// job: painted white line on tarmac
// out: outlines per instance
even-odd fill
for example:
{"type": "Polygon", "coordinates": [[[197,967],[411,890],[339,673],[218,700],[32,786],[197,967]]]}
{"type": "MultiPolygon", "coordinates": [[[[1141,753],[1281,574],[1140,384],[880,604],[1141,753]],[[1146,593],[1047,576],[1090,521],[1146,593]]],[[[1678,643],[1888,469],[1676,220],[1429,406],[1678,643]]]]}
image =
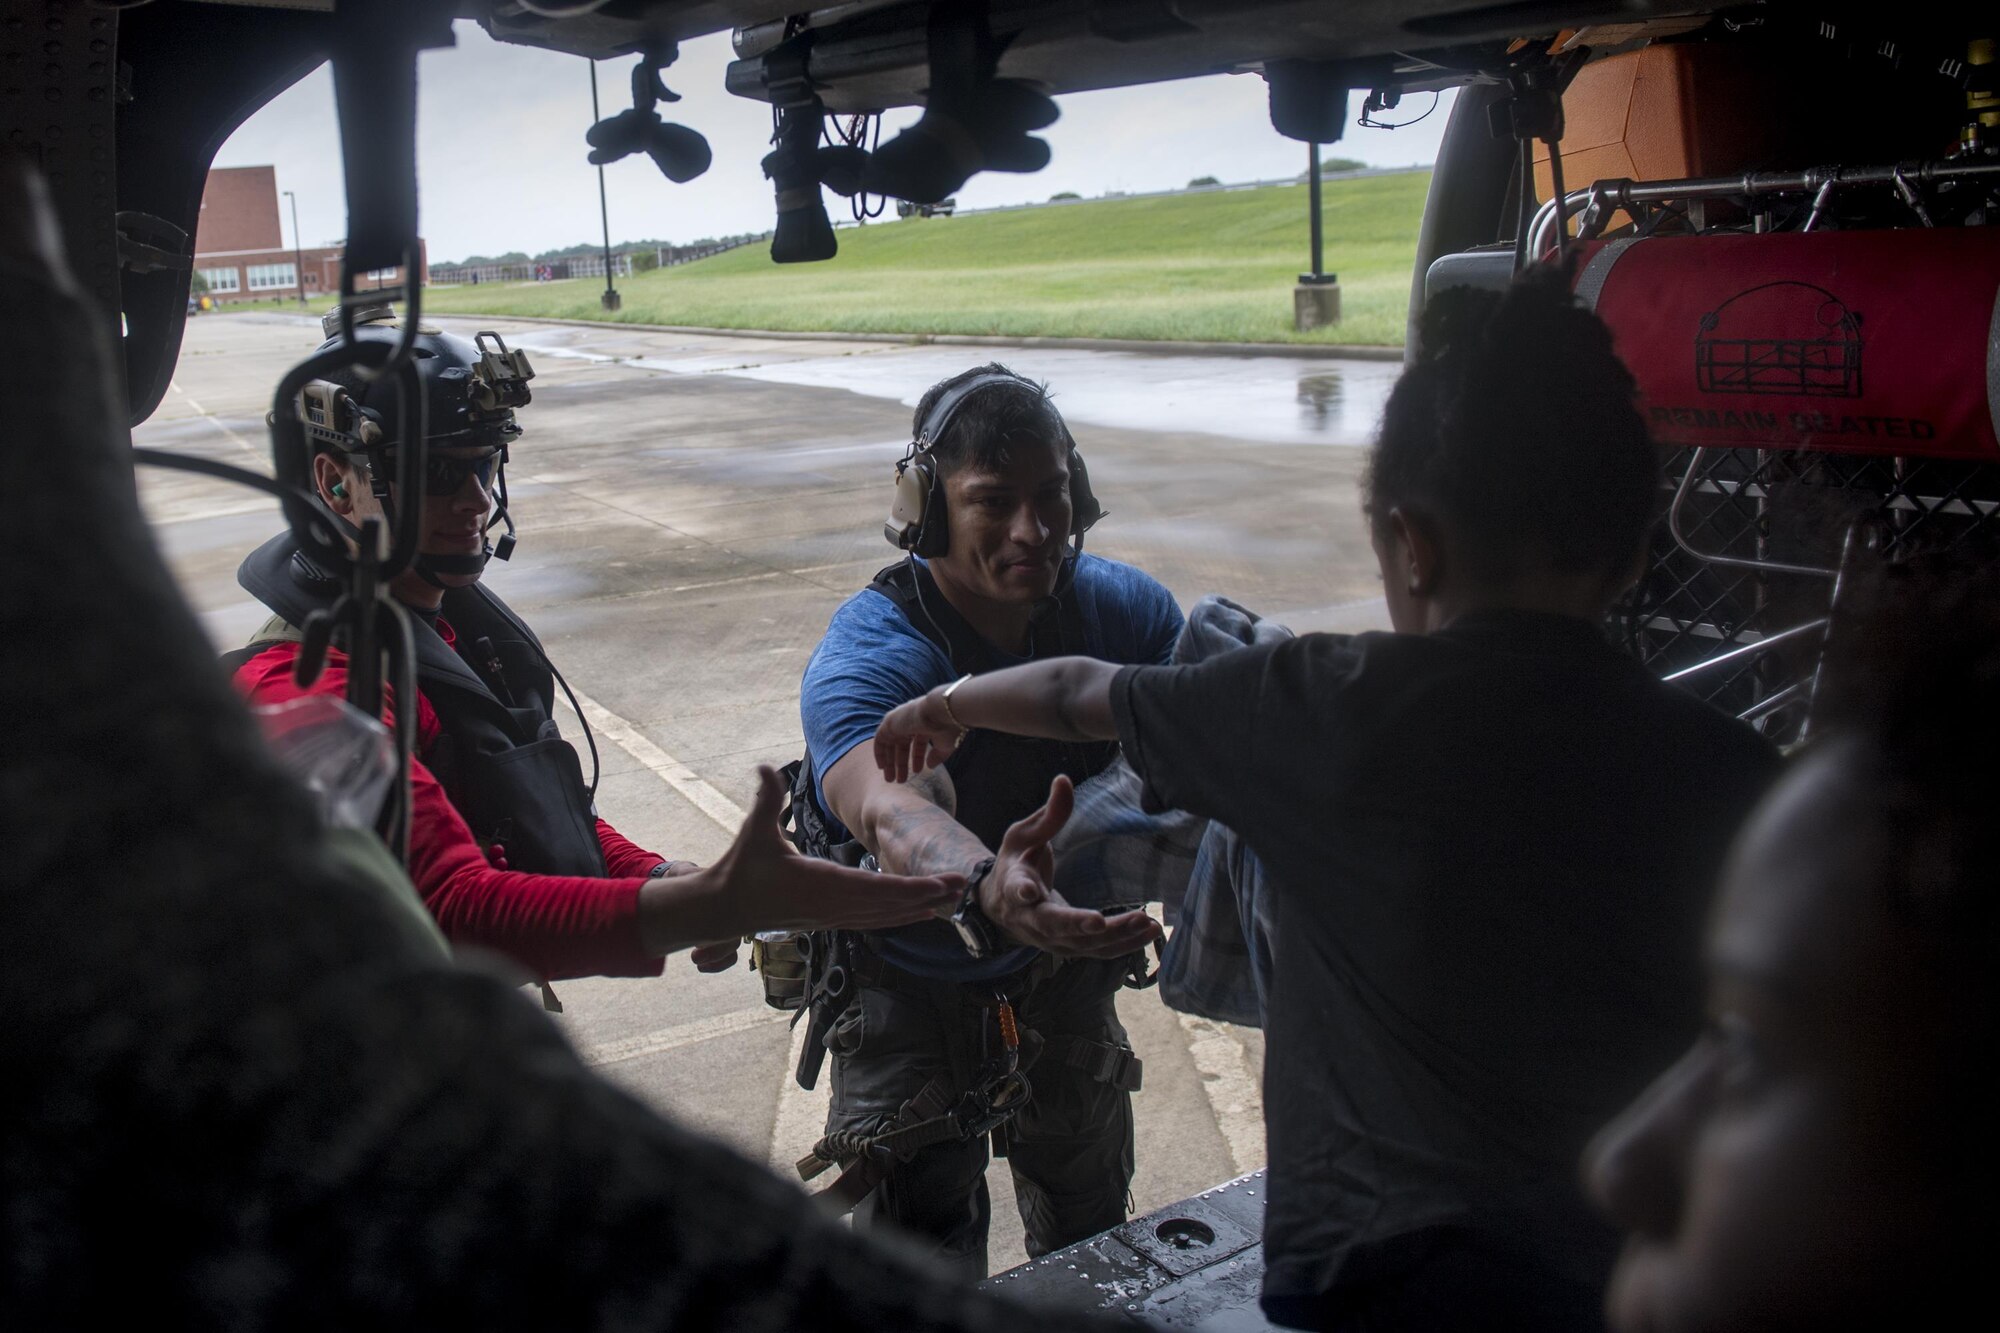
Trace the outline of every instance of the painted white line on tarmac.
{"type": "Polygon", "coordinates": [[[676,758],[647,738],[631,723],[616,715],[580,691],[576,691],[576,700],[593,730],[611,740],[641,765],[651,771],[725,831],[733,836],[745,819],[745,811],[676,758]]]}
{"type": "Polygon", "coordinates": [[[650,1056],[768,1024],[776,1017],[773,1010],[760,1006],[694,1020],[630,1037],[580,1048],[580,1055],[585,1064],[598,1067],[650,1056]]]}
{"type": "Polygon", "coordinates": [[[264,451],[251,444],[237,432],[205,408],[174,381],[170,379],[170,387],[185,400],[192,410],[219,431],[238,447],[262,462],[267,462],[267,456],[264,451]]]}
{"type": "Polygon", "coordinates": [[[816,1090],[808,1091],[799,1087],[794,1076],[810,1022],[803,1020],[793,1029],[788,1062],[782,1073],[767,1160],[773,1170],[789,1181],[800,1184],[795,1165],[824,1134],[830,1099],[832,1056],[826,1058],[816,1090]]]}
{"type": "Polygon", "coordinates": [[[1226,1025],[1185,1013],[1175,1014],[1188,1040],[1188,1052],[1202,1078],[1203,1088],[1229,1152],[1235,1175],[1241,1175],[1261,1168],[1267,1163],[1259,1077],[1246,1047],[1226,1025]]]}

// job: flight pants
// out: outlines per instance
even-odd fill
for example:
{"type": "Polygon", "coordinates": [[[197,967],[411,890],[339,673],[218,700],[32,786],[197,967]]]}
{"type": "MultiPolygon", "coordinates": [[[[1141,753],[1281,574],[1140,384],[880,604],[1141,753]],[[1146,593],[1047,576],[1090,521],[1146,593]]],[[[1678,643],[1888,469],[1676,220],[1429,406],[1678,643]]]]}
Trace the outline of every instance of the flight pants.
{"type": "MultiPolygon", "coordinates": [[[[943,1079],[952,1096],[972,1087],[995,1040],[995,987],[1006,990],[1016,1010],[1031,1095],[1024,1108],[995,1135],[1004,1143],[1030,1256],[1040,1256],[1124,1222],[1134,1167],[1134,1127],[1128,1088],[1137,1084],[1137,1063],[1114,1007],[1127,969],[1126,960],[1042,960],[1017,980],[972,985],[923,979],[880,962],[861,977],[856,996],[826,1038],[833,1064],[828,1132],[880,1133],[934,1079],[943,1079]]],[[[943,1260],[976,1278],[986,1276],[990,1198],[985,1179],[988,1138],[934,1144],[895,1166],[853,1211],[856,1227],[889,1226],[930,1244],[943,1260]]]]}

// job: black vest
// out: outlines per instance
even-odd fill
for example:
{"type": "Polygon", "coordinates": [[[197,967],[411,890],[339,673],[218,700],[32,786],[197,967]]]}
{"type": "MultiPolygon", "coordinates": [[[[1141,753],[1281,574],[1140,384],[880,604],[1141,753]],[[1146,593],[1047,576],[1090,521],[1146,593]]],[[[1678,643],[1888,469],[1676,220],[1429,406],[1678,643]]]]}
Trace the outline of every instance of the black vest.
{"type": "MultiPolygon", "coordinates": [[[[1008,827],[1043,805],[1053,778],[1062,773],[1079,785],[1108,766],[1117,753],[1117,742],[1065,742],[980,730],[972,732],[943,767],[953,780],[957,803],[955,818],[991,848],[997,848],[1008,827]]],[[[880,571],[869,587],[892,600],[916,629],[946,653],[958,674],[981,674],[1010,664],[943,597],[927,568],[900,561],[880,571]]],[[[1077,596],[1070,595],[1046,605],[1031,626],[1030,659],[1085,654],[1087,639],[1077,596]]]]}
{"type": "MultiPolygon", "coordinates": [[[[1071,743],[976,730],[944,765],[955,787],[956,820],[996,850],[1010,825],[1041,807],[1054,776],[1063,773],[1079,784],[1107,767],[1118,752],[1116,742],[1071,743]]],[[[946,602],[927,569],[901,561],[880,571],[869,587],[890,599],[915,628],[945,653],[958,673],[980,674],[1009,664],[946,602]]],[[[865,851],[856,840],[834,841],[835,822],[820,803],[812,781],[811,753],[786,768],[792,802],[783,817],[786,834],[802,852],[854,866],[865,851]]],[[[1084,653],[1087,642],[1083,620],[1074,595],[1057,598],[1031,625],[1031,656],[1036,659],[1084,653]]],[[[947,923],[927,921],[881,933],[941,956],[961,952],[963,946],[947,923]]],[[[1021,966],[1034,957],[1034,950],[1022,946],[1001,956],[1009,966],[1021,966]]]]}
{"type": "MultiPolygon", "coordinates": [[[[457,634],[457,653],[422,619],[412,616],[418,687],[437,715],[442,732],[423,758],[483,849],[499,844],[509,869],[533,873],[604,877],[608,872],[595,827],[595,818],[576,752],[560,735],[552,714],[556,683],[531,630],[493,593],[478,585],[445,591],[441,614],[457,634]]],[[[281,534],[252,553],[239,568],[239,584],[288,623],[300,627],[312,611],[332,607],[340,586],[302,556],[289,534],[281,534]]],[[[253,653],[240,649],[224,658],[232,671],[253,653]]]]}

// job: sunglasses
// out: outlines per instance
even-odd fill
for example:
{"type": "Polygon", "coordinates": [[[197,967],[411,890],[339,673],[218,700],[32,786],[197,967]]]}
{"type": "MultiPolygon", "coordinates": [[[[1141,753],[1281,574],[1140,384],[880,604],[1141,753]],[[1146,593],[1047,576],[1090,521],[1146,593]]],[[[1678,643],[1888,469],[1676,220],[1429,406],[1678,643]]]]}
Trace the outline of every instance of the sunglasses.
{"type": "MultiPolygon", "coordinates": [[[[442,497],[458,494],[468,476],[476,476],[483,490],[492,491],[498,471],[507,456],[504,445],[474,457],[453,457],[434,452],[426,453],[422,489],[427,496],[442,497]]],[[[388,472],[393,476],[395,468],[395,455],[391,453],[387,461],[388,472]]]]}

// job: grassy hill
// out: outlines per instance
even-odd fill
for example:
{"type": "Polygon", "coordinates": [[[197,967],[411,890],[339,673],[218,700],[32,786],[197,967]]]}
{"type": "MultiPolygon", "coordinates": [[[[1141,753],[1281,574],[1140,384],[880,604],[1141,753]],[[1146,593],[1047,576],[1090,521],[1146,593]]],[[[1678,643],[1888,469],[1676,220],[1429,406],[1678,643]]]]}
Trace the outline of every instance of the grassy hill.
{"type": "MultiPolygon", "coordinates": [[[[833,261],[807,265],[775,266],[759,244],[695,263],[618,281],[625,308],[612,318],[636,322],[771,330],[1073,336],[1179,340],[1334,342],[1400,345],[1419,223],[1429,172],[1333,181],[1323,189],[1326,266],[1341,276],[1345,319],[1338,328],[1301,335],[1291,330],[1292,286],[1309,261],[1305,186],[1100,201],[939,219],[886,219],[839,231],[840,253],[833,261]]],[[[439,313],[485,313],[599,319],[602,279],[429,289],[424,306],[439,313]]]]}

